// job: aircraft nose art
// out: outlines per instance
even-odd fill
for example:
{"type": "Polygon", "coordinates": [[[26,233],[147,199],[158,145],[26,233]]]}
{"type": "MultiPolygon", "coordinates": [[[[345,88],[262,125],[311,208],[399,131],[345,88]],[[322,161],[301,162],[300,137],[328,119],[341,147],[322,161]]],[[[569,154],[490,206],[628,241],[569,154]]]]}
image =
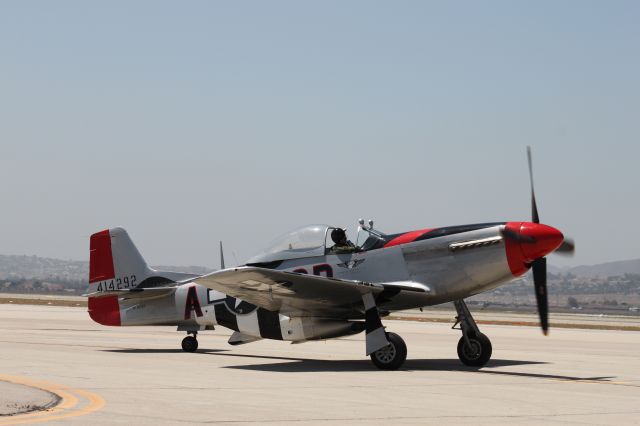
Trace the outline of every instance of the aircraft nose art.
{"type": "Polygon", "coordinates": [[[505,239],[505,244],[509,266],[514,276],[520,275],[527,271],[531,263],[536,259],[542,257],[554,251],[561,245],[564,240],[563,234],[557,229],[547,225],[528,222],[509,222],[504,226],[515,238],[510,237],[505,239]]]}

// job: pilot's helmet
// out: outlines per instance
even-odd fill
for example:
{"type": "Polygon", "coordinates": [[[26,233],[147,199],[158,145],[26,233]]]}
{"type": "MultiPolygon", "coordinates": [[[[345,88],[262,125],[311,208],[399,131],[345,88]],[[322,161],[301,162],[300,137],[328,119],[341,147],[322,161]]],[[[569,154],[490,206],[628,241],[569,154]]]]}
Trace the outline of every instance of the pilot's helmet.
{"type": "Polygon", "coordinates": [[[336,228],[331,232],[331,238],[334,243],[338,244],[342,242],[346,239],[346,234],[344,229],[336,228]]]}

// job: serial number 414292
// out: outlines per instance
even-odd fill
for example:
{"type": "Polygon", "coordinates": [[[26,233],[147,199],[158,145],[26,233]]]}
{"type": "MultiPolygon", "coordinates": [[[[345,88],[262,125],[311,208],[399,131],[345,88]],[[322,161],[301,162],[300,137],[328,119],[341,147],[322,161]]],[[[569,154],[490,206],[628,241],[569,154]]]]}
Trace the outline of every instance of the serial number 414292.
{"type": "Polygon", "coordinates": [[[117,278],[100,282],[97,287],[96,291],[103,292],[110,291],[114,291],[127,289],[134,288],[137,280],[135,275],[131,275],[120,278],[117,278]]]}

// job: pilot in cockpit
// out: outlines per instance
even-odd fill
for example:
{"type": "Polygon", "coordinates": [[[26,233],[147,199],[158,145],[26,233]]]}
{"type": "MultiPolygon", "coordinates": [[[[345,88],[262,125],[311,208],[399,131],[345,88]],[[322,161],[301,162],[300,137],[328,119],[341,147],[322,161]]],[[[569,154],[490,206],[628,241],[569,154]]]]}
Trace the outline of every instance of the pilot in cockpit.
{"type": "Polygon", "coordinates": [[[332,254],[339,254],[352,253],[358,251],[357,247],[353,243],[347,239],[346,233],[344,229],[336,228],[331,232],[331,239],[335,244],[331,247],[330,252],[332,254]]]}

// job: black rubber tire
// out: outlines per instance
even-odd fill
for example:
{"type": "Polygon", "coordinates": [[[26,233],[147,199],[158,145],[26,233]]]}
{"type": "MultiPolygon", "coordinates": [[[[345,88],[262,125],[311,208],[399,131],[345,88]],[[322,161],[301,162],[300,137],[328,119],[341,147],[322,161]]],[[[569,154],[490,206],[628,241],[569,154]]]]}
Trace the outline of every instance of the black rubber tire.
{"type": "Polygon", "coordinates": [[[369,355],[374,365],[380,369],[385,370],[395,370],[402,366],[406,359],[407,355],[407,348],[405,342],[399,335],[390,332],[386,334],[387,339],[391,344],[369,355]]]}
{"type": "Polygon", "coordinates": [[[486,335],[480,333],[468,337],[472,347],[468,347],[465,337],[461,337],[457,346],[457,350],[460,361],[464,364],[471,367],[483,367],[490,360],[492,353],[492,346],[490,340],[486,335]]]}
{"type": "Polygon", "coordinates": [[[186,352],[195,352],[198,348],[198,342],[196,338],[192,336],[186,336],[182,341],[182,349],[186,352]]]}

